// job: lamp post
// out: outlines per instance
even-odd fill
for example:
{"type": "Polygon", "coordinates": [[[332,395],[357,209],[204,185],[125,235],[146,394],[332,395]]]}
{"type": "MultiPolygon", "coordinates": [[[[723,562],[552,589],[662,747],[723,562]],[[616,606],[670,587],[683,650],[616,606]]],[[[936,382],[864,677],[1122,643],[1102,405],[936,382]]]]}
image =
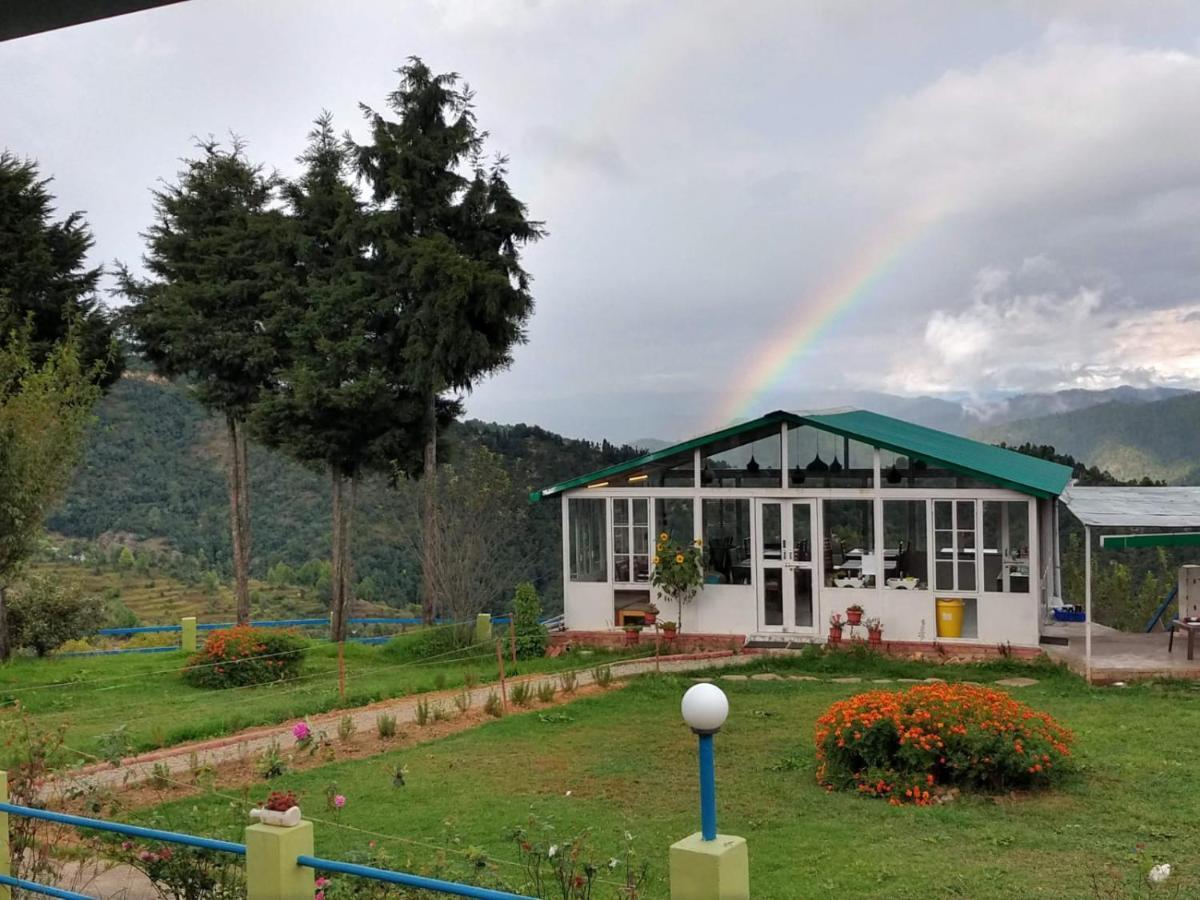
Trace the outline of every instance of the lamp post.
{"type": "Polygon", "coordinates": [[[729,715],[729,702],[724,692],[712,683],[702,682],[690,687],[682,699],[681,708],[682,718],[699,738],[699,767],[701,810],[701,831],[675,842],[670,849],[670,888],[672,900],[746,900],[749,896],[749,867],[746,841],[740,837],[718,833],[716,819],[714,736],[722,727],[729,715]]]}
{"type": "Polygon", "coordinates": [[[690,688],[684,695],[681,705],[682,717],[699,739],[699,765],[702,835],[703,841],[714,841],[717,834],[716,819],[714,737],[726,720],[729,710],[728,698],[720,688],[710,683],[699,683],[690,688]]]}

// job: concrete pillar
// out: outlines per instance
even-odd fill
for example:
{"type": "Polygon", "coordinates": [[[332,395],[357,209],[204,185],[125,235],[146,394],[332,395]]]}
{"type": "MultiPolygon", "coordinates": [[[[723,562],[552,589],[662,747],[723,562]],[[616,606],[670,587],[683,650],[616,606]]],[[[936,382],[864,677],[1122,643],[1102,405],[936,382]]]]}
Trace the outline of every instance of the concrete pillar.
{"type": "Polygon", "coordinates": [[[702,832],[697,832],[673,844],[669,852],[669,869],[670,897],[674,900],[749,900],[749,876],[748,849],[745,839],[737,836],[717,834],[715,840],[704,840],[702,832]]]}
{"type": "Polygon", "coordinates": [[[475,642],[480,644],[489,642],[492,638],[492,631],[491,618],[490,614],[485,613],[481,613],[477,615],[475,630],[475,642]]]}
{"type": "MultiPolygon", "coordinates": [[[[9,817],[7,813],[0,813],[0,874],[11,877],[11,865],[9,835],[9,817]]],[[[9,803],[7,775],[5,771],[0,771],[0,802],[9,803]]],[[[12,895],[10,886],[0,884],[0,900],[11,900],[12,895]]]]}
{"type": "Polygon", "coordinates": [[[313,824],[309,821],[303,821],[296,827],[280,827],[262,824],[249,825],[245,831],[247,900],[294,900],[313,897],[315,890],[315,878],[313,869],[297,865],[297,857],[301,855],[313,855],[314,845],[313,824]]]}
{"type": "Polygon", "coordinates": [[[181,619],[181,648],[184,652],[193,653],[197,652],[197,621],[195,616],[185,617],[181,619]]]}

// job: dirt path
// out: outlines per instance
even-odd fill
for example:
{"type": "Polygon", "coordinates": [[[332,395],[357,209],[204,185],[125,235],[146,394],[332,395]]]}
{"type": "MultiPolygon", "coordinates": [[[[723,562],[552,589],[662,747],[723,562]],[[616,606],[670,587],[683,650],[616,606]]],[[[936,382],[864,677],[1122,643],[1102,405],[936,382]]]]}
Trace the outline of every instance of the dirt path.
{"type": "MultiPolygon", "coordinates": [[[[229,736],[174,746],[127,758],[117,767],[104,763],[91,764],[71,773],[71,782],[85,781],[95,788],[123,792],[163,777],[180,782],[191,780],[198,767],[211,767],[218,770],[234,765],[246,766],[274,745],[289,753],[295,746],[294,720],[283,724],[248,729],[229,736]]],[[[416,723],[418,703],[438,704],[449,713],[451,723],[459,714],[453,698],[464,693],[469,695],[471,711],[481,709],[490,694],[499,691],[498,683],[490,683],[467,691],[446,691],[406,696],[348,710],[339,710],[310,717],[306,720],[314,733],[324,732],[336,742],[339,723],[346,715],[351,717],[357,734],[366,741],[377,733],[377,718],[383,714],[395,716],[398,728],[416,723]]],[[[748,655],[718,651],[660,658],[658,667],[665,672],[681,672],[745,663],[748,655]]],[[[611,663],[613,678],[622,679],[655,670],[655,659],[650,658],[611,663]]],[[[518,677],[507,681],[510,696],[513,684],[529,682],[535,691],[538,683],[547,681],[559,685],[559,673],[545,673],[518,677]]],[[[591,669],[575,670],[579,688],[592,685],[595,679],[591,669]]],[[[42,798],[47,800],[62,793],[62,783],[48,784],[42,798]]],[[[439,736],[436,722],[426,728],[431,738],[439,736]]],[[[481,715],[474,715],[472,726],[486,720],[481,715]]]]}

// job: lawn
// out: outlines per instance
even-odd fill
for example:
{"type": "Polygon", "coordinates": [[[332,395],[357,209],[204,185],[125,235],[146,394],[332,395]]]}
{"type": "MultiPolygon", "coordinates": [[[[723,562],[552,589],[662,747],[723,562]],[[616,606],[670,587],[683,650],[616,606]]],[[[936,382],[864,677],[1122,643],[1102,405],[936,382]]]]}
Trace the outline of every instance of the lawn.
{"type": "MultiPolygon", "coordinates": [[[[1176,868],[1167,896],[1200,894],[1200,867],[1190,864],[1200,840],[1196,801],[1185,780],[1200,721],[1200,688],[1180,683],[1094,688],[1052,667],[1037,667],[1038,685],[1012,689],[1021,699],[1058,717],[1078,734],[1073,775],[1060,789],[1042,795],[1015,798],[968,797],[934,808],[892,807],[880,801],[824,792],[814,783],[813,722],[831,702],[863,689],[862,684],[796,681],[722,682],[730,697],[732,713],[717,741],[719,829],[749,840],[753,897],[774,898],[842,896],[891,898],[1132,897],[1152,863],[1166,861],[1176,868]]],[[[552,714],[523,713],[433,742],[368,760],[333,764],[280,778],[271,787],[296,790],[309,814],[328,820],[324,794],[333,784],[348,800],[337,821],[318,825],[317,853],[344,859],[364,852],[370,839],[390,852],[393,867],[425,869],[436,864],[437,852],[424,845],[478,846],[499,860],[514,861],[518,851],[503,835],[532,814],[553,821],[559,839],[588,828],[597,860],[620,851],[627,830],[653,866],[655,881],[643,896],[666,897],[665,870],[668,844],[698,828],[694,738],[680,722],[678,702],[690,678],[644,676],[627,688],[576,701],[552,714]],[[398,766],[408,767],[404,787],[392,783],[398,766]]],[[[1015,664],[931,669],[909,663],[853,660],[843,654],[830,661],[755,662],[754,668],[845,674],[849,668],[868,678],[926,674],[994,681],[1015,664]]],[[[236,838],[239,805],[211,794],[164,805],[141,818],[198,833],[236,838]]],[[[496,870],[513,888],[521,884],[521,869],[501,863],[496,870]]]]}
{"type": "MultiPolygon", "coordinates": [[[[493,648],[474,647],[445,656],[422,658],[393,647],[346,644],[346,698],[339,697],[336,644],[316,643],[306,654],[306,663],[300,677],[287,682],[221,691],[188,686],[178,673],[187,656],[181,652],[45,659],[17,658],[0,667],[0,732],[5,721],[14,722],[15,700],[42,727],[66,726],[68,746],[103,756],[142,751],[225,734],[254,725],[273,724],[333,709],[354,707],[389,698],[463,685],[469,673],[483,683],[496,679],[498,672],[493,648]]],[[[556,659],[522,660],[515,668],[516,672],[554,671],[618,657],[597,653],[584,658],[568,653],[556,659]]]]}

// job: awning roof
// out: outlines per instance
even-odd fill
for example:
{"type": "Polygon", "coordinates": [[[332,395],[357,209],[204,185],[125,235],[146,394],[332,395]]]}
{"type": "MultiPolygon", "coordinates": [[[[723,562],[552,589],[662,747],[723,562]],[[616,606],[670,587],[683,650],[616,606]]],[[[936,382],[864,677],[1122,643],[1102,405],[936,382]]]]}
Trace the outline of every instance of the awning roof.
{"type": "Polygon", "coordinates": [[[1085,525],[1097,527],[1183,528],[1200,528],[1200,487],[1090,487],[1071,485],[1061,496],[1071,513],[1085,525]]]}
{"type": "Polygon", "coordinates": [[[1067,487],[1073,473],[1069,467],[977,441],[863,410],[852,410],[847,412],[802,414],[776,411],[754,420],[710,433],[598,471],[562,482],[531,494],[532,501],[598,482],[701,447],[727,440],[733,436],[784,423],[794,426],[809,425],[842,436],[915,458],[921,458],[973,477],[1039,497],[1056,497],[1067,487]]]}

